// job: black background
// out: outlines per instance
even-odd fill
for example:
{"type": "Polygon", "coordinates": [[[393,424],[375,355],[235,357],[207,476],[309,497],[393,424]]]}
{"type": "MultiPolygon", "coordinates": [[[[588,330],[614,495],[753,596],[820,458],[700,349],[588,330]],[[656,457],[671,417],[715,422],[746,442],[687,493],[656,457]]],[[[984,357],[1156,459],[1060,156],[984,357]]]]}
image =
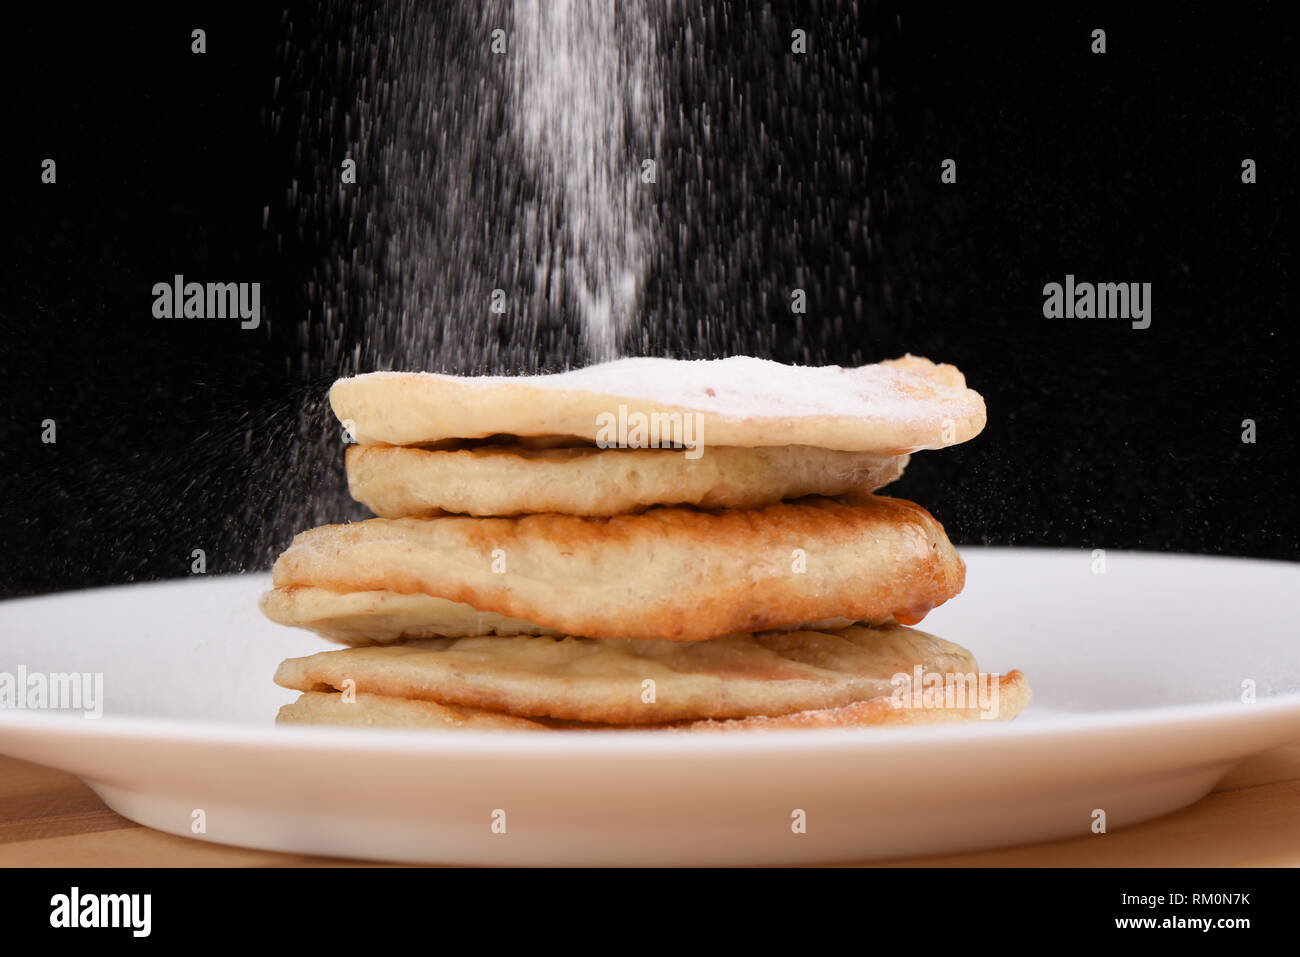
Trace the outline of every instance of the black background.
{"type": "MultiPolygon", "coordinates": [[[[958,365],[988,402],[989,427],[971,444],[918,458],[890,493],[922,502],[960,543],[1126,548],[1296,558],[1294,314],[1293,305],[1297,52],[1286,4],[1050,5],[1007,9],[737,3],[690,13],[708,42],[689,71],[683,49],[666,50],[669,104],[711,103],[718,130],[708,155],[691,155],[691,129],[670,129],[659,205],[669,227],[700,169],[722,196],[693,226],[703,236],[735,230],[738,171],[783,169],[783,187],[749,199],[768,216],[754,230],[755,261],[693,288],[691,244],[670,245],[646,283],[644,337],[625,352],[710,357],[741,349],[785,361],[864,363],[909,351],[958,365]],[[1072,273],[1082,280],[1152,282],[1153,326],[1137,332],[1124,320],[1045,320],[1042,286],[1072,273]],[[848,178],[825,162],[827,143],[858,137],[871,117],[868,171],[848,178]],[[795,319],[776,290],[796,268],[809,292],[809,315],[795,319]],[[765,93],[749,115],[722,98],[727,74],[765,93]],[[809,31],[808,64],[790,66],[789,28],[809,31]],[[697,335],[687,317],[705,310],[724,317],[723,332],[697,335]],[[841,218],[871,201],[870,244],[841,218]],[[958,183],[940,183],[940,161],[957,159],[958,183]],[[1258,183],[1241,183],[1242,158],[1257,160],[1258,183]],[[1095,27],[1107,30],[1107,54],[1088,51],[1095,27]],[[1257,444],[1241,443],[1244,418],[1258,422],[1257,444]]],[[[263,567],[304,523],[364,515],[337,497],[343,458],[298,462],[297,423],[338,373],[299,340],[320,307],[307,288],[341,238],[327,221],[297,231],[287,190],[340,159],[295,139],[298,119],[352,88],[345,72],[306,69],[362,20],[345,5],[178,5],[92,11],[82,6],[6,16],[0,203],[0,358],[4,548],[0,552],[0,593],[9,595],[188,574],[192,548],[206,548],[210,573],[263,567]],[[261,281],[267,322],[248,333],[234,323],[154,320],[150,287],[172,277],[261,281]],[[207,29],[208,54],[190,54],[190,29],[207,29]],[[58,183],[39,182],[43,158],[57,158],[58,183]],[[40,442],[43,419],[57,420],[58,443],[40,442]]],[[[559,325],[526,345],[528,369],[583,362],[559,325]]],[[[366,316],[346,316],[348,339],[364,341],[366,316]]]]}

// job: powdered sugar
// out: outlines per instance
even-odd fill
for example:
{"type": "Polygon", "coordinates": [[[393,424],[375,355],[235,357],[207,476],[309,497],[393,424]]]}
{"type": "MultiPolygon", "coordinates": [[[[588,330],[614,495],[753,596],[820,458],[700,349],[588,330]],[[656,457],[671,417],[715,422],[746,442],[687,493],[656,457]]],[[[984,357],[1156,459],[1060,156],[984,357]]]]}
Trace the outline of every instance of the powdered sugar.
{"type": "MultiPolygon", "coordinates": [[[[900,361],[849,368],[838,366],[795,366],[746,356],[713,360],[678,360],[658,358],[627,358],[551,375],[519,377],[503,376],[459,377],[430,373],[418,373],[484,389],[508,385],[523,385],[560,391],[585,391],[727,416],[754,418],[819,416],[896,421],[937,420],[978,410],[982,418],[982,399],[966,387],[957,371],[910,356],[900,361]]],[[[371,376],[400,376],[408,373],[378,372],[371,376]]]]}
{"type": "Polygon", "coordinates": [[[537,288],[566,287],[577,306],[589,354],[598,360],[617,356],[620,340],[635,318],[637,299],[657,234],[652,190],[640,181],[641,162],[658,155],[663,111],[651,10],[640,0],[514,0],[514,42],[519,48],[515,66],[513,115],[523,143],[524,160],[537,178],[541,199],[559,224],[558,249],[537,261],[537,288]]]}

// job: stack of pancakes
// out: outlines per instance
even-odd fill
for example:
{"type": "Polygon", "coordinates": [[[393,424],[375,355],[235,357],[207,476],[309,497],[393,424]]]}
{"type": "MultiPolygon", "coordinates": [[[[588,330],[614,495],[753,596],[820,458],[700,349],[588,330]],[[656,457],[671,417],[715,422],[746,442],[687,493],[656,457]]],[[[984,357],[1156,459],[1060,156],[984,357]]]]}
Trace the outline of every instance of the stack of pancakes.
{"type": "MultiPolygon", "coordinates": [[[[356,443],[346,450],[351,494],[381,517],[304,531],[279,558],[261,608],[269,618],[353,647],[283,661],[274,680],[303,694],[278,714],[281,722],[436,728],[726,729],[843,726],[975,718],[976,704],[914,707],[899,695],[900,677],[971,675],[979,669],[966,649],[909,627],[963,588],[965,568],[939,522],[915,503],[872,494],[901,474],[912,452],[964,442],[983,429],[984,403],[955,368],[910,356],[861,368],[795,367],[744,357],[710,361],[627,359],[548,376],[470,378],[421,373],[375,373],[338,381],[329,393],[333,409],[356,443]]],[[[997,717],[1013,717],[1029,698],[1023,675],[996,676],[997,717]]]]}

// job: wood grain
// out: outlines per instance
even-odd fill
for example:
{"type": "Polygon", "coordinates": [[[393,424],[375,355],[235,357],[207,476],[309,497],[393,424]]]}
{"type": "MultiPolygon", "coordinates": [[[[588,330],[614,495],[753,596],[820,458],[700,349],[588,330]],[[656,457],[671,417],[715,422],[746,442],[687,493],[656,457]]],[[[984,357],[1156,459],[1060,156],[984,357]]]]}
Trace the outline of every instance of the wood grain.
{"type": "MultiPolygon", "coordinates": [[[[1182,811],[1111,833],[1035,845],[953,855],[869,862],[869,866],[1148,866],[1300,867],[1300,748],[1299,744],[1256,755],[1231,771],[1205,799],[1182,811]]],[[[112,812],[76,776],[0,755],[0,866],[163,866],[190,867],[366,866],[362,863],[246,849],[190,840],[145,828],[112,812]]]]}

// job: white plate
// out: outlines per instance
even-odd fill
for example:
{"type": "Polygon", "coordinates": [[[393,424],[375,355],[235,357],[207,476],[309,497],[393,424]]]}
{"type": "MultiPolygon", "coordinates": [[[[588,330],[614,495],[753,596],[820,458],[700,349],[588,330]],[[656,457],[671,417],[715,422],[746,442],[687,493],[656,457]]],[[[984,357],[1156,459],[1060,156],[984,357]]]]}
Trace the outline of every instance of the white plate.
{"type": "Polygon", "coordinates": [[[294,696],[269,681],[280,659],[324,649],[322,640],[263,621],[254,604],[267,579],[259,575],[122,587],[0,603],[0,672],[103,672],[105,715],[97,721],[65,712],[0,710],[0,751],[79,774],[115,811],[153,828],[212,841],[288,851],[411,861],[514,864],[721,864],[823,862],[955,851],[1087,834],[1100,808],[1110,830],[1177,809],[1202,797],[1238,760],[1300,738],[1300,566],[1284,563],[1111,552],[1106,574],[1092,574],[1090,552],[965,548],[969,571],[965,594],[932,614],[921,626],[973,649],[985,671],[1024,670],[1035,692],[1029,710],[1014,722],[926,728],[729,735],[436,733],[274,727],[275,710],[294,696]],[[203,810],[207,833],[191,835],[195,810],[203,810]],[[1255,682],[1256,703],[1242,703],[1242,682],[1255,682]],[[806,813],[806,834],[791,829],[796,808],[806,813]]]}

